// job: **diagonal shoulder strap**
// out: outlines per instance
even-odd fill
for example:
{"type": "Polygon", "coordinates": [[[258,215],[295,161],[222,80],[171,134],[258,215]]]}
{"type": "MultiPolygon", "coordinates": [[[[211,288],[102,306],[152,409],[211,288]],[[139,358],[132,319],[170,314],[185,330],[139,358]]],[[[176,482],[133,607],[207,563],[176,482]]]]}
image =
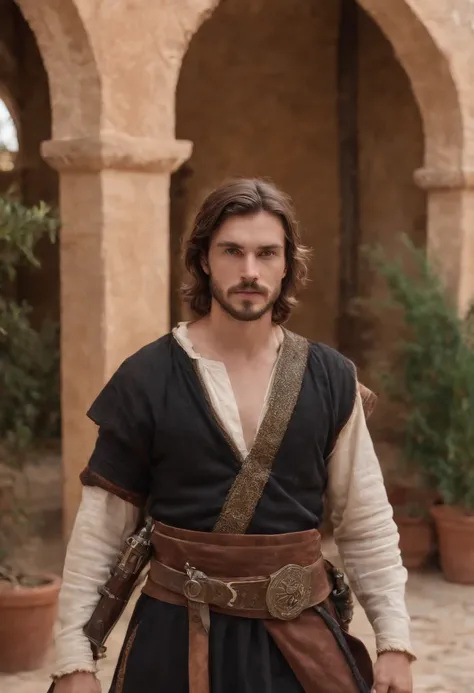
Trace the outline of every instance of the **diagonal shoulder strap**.
{"type": "Polygon", "coordinates": [[[285,338],[282,345],[282,350],[276,368],[274,385],[270,397],[267,412],[255,442],[249,454],[243,462],[226,499],[214,529],[214,532],[239,534],[245,533],[253,517],[257,505],[262,495],[270,475],[273,464],[287,429],[299,396],[308,359],[309,343],[305,338],[285,330],[285,338]]]}

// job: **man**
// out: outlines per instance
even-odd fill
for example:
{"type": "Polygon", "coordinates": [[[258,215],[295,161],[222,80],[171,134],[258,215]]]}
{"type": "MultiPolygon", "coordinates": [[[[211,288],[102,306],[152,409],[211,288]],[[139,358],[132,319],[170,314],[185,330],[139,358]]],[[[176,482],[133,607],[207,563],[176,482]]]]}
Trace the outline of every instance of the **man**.
{"type": "Polygon", "coordinates": [[[57,639],[56,693],[97,693],[100,689],[89,644],[82,631],[98,600],[97,588],[105,582],[124,539],[134,530],[144,506],[156,522],[150,573],[136,605],[115,673],[110,693],[303,693],[360,693],[372,686],[372,668],[363,645],[346,631],[332,599],[331,571],[321,555],[320,525],[326,496],[330,504],[335,537],[351,584],[375,631],[378,652],[373,684],[377,693],[411,693],[409,618],[404,603],[406,572],[401,563],[397,532],[366,423],[367,404],[372,397],[358,382],[352,363],[326,345],[311,343],[283,328],[295,303],[296,289],[306,280],[307,258],[288,198],[267,181],[238,179],[215,190],[203,203],[184,252],[191,281],[182,292],[196,318],[127,358],[98,396],[87,415],[99,426],[95,451],[82,475],[83,497],[68,548],[60,604],[61,630],[57,639]]]}

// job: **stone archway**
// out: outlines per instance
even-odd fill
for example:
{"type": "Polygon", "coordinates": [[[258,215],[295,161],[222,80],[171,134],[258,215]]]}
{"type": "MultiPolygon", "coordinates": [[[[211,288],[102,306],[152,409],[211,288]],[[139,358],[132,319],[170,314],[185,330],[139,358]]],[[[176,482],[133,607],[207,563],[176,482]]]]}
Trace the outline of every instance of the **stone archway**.
{"type": "Polygon", "coordinates": [[[38,3],[33,0],[15,0],[22,14],[30,26],[36,38],[47,72],[50,86],[53,128],[52,137],[56,139],[85,136],[99,131],[102,106],[101,99],[101,82],[96,58],[91,42],[89,31],[75,0],[48,0],[38,3]]]}
{"type": "Polygon", "coordinates": [[[463,81],[463,72],[455,72],[456,63],[455,56],[468,51],[468,44],[461,48],[466,38],[465,32],[460,31],[458,41],[449,31],[443,36],[443,24],[452,11],[446,6],[437,16],[426,3],[413,0],[400,1],[356,0],[371,15],[391,41],[401,63],[409,76],[422,116],[425,135],[425,164],[414,172],[414,179],[418,186],[428,193],[428,207],[427,228],[428,252],[437,264],[447,287],[463,313],[474,297],[474,235],[472,231],[472,190],[474,183],[472,156],[469,149],[470,139],[467,135],[470,118],[466,100],[461,94],[471,80],[463,81]]]}
{"type": "MultiPolygon", "coordinates": [[[[418,0],[356,0],[358,5],[373,18],[392,45],[402,66],[408,75],[423,118],[426,138],[426,153],[425,166],[436,170],[460,167],[464,140],[462,110],[460,101],[459,88],[454,76],[447,47],[448,43],[443,35],[443,11],[438,17],[433,13],[429,4],[418,0]]],[[[195,9],[187,24],[183,54],[192,37],[220,4],[219,0],[204,0],[199,8],[195,9]]],[[[176,15],[180,12],[191,15],[186,2],[182,0],[176,7],[176,15]]]]}
{"type": "MultiPolygon", "coordinates": [[[[410,83],[377,24],[351,0],[344,3],[361,35],[359,43],[344,59],[360,94],[355,104],[342,103],[344,111],[355,109],[356,126],[352,128],[350,147],[359,150],[359,163],[341,159],[341,149],[347,149],[347,132],[342,132],[337,113],[341,90],[341,46],[351,42],[339,27],[345,16],[336,3],[251,1],[226,0],[194,36],[183,61],[176,97],[176,135],[194,141],[194,155],[173,177],[171,213],[171,251],[176,259],[180,237],[189,227],[201,197],[224,178],[235,175],[261,175],[271,177],[293,196],[307,242],[314,249],[311,282],[303,297],[303,305],[292,320],[292,327],[308,336],[338,346],[355,358],[355,354],[343,346],[337,325],[342,267],[341,218],[347,209],[351,218],[356,216],[350,199],[342,193],[341,171],[359,169],[357,185],[361,220],[360,242],[385,241],[388,246],[402,230],[424,243],[425,195],[412,183],[413,170],[423,164],[423,128],[410,83]]],[[[173,295],[180,279],[175,260],[172,277],[173,295]]],[[[180,315],[174,295],[174,319],[180,315]]],[[[361,264],[357,257],[349,258],[353,265],[361,264]]]]}
{"type": "Polygon", "coordinates": [[[462,117],[458,91],[450,65],[449,57],[435,31],[437,27],[432,17],[427,3],[405,0],[401,2],[397,0],[357,0],[358,4],[371,16],[391,42],[399,60],[409,77],[423,120],[425,135],[425,166],[430,169],[456,169],[461,165],[464,139],[462,117]]]}
{"type": "MultiPolygon", "coordinates": [[[[474,241],[469,231],[470,217],[466,200],[466,189],[472,187],[473,176],[463,157],[466,150],[464,107],[460,94],[461,87],[467,90],[467,81],[462,82],[462,69],[454,72],[452,54],[456,46],[452,27],[447,27],[442,17],[450,15],[447,5],[438,15],[433,13],[428,3],[416,0],[357,0],[358,4],[371,16],[392,44],[399,60],[409,78],[421,113],[425,138],[425,154],[424,165],[413,172],[417,185],[428,192],[428,249],[438,260],[446,284],[462,310],[474,292],[474,261],[465,259],[474,255],[474,241]]],[[[210,16],[219,4],[217,0],[208,0],[192,11],[184,0],[176,6],[175,15],[181,12],[188,17],[182,45],[183,52],[191,37],[210,16]]],[[[459,40],[468,48],[471,36],[467,24],[459,30],[459,40]]]]}

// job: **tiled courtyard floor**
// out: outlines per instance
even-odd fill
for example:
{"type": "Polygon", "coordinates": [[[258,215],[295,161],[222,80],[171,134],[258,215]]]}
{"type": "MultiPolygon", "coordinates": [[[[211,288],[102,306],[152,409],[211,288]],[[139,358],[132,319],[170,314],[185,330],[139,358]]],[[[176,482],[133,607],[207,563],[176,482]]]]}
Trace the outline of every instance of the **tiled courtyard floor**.
{"type": "MultiPolygon", "coordinates": [[[[407,601],[412,620],[413,643],[419,659],[414,665],[415,693],[474,693],[474,587],[464,587],[447,583],[438,572],[410,573],[407,591],[407,601]]],[[[42,671],[14,676],[0,676],[0,693],[46,693],[49,683],[48,678],[49,666],[42,671]]],[[[108,646],[109,656],[102,665],[100,676],[105,693],[112,676],[114,665],[125,631],[129,610],[111,637],[108,646]]],[[[352,631],[364,640],[373,654],[374,645],[370,627],[362,611],[358,606],[354,620],[352,631]]]]}

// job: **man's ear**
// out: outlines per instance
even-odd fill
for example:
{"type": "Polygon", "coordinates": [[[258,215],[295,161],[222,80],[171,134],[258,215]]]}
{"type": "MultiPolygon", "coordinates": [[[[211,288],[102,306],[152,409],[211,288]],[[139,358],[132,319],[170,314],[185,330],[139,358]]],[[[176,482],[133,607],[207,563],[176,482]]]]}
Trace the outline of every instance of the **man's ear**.
{"type": "Polygon", "coordinates": [[[206,256],[202,255],[201,258],[201,266],[205,274],[209,275],[210,273],[209,267],[208,260],[206,256]]]}
{"type": "Polygon", "coordinates": [[[285,266],[284,268],[283,279],[287,277],[289,266],[289,260],[286,246],[285,249],[285,266]]]}

